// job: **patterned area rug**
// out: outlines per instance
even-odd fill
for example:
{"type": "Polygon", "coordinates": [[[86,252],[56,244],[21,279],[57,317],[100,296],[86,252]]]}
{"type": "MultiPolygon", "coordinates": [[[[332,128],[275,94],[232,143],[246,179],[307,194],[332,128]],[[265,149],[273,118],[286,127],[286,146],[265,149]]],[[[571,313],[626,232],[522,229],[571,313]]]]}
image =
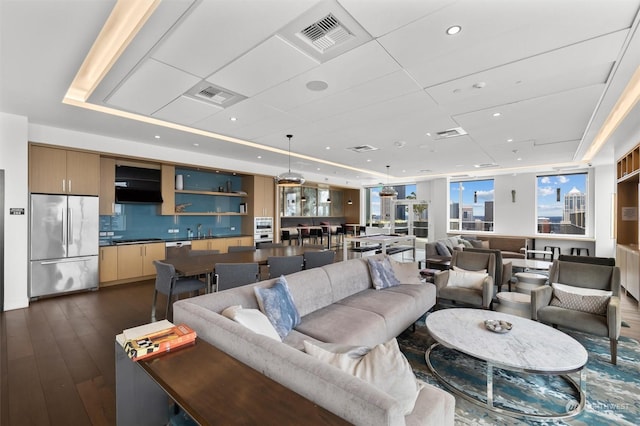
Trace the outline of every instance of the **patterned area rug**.
{"type": "MultiPolygon", "coordinates": [[[[572,419],[554,421],[532,420],[520,420],[495,413],[456,396],[456,425],[494,425],[498,424],[521,425],[615,425],[640,425],[640,343],[630,338],[621,337],[618,346],[618,366],[610,364],[609,339],[571,331],[566,331],[586,348],[589,354],[587,366],[586,393],[587,398],[584,411],[572,419]]],[[[562,379],[558,377],[494,370],[494,397],[496,406],[526,408],[530,412],[538,413],[561,412],[576,402],[576,392],[562,379]]],[[[459,388],[486,401],[486,379],[484,363],[443,347],[438,347],[432,352],[431,361],[438,372],[446,377],[459,388]]],[[[423,381],[445,389],[429,371],[424,358],[425,351],[433,342],[423,322],[419,322],[415,333],[406,332],[398,338],[401,349],[411,364],[417,377],[423,381]]],[[[569,375],[579,384],[578,373],[569,375]]]]}

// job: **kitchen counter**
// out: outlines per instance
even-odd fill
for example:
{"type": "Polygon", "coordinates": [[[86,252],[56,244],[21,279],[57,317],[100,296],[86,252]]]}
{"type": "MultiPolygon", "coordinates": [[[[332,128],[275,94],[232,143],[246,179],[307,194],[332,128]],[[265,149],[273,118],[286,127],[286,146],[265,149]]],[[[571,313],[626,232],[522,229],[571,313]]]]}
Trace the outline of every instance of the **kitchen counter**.
{"type": "Polygon", "coordinates": [[[187,241],[193,241],[213,239],[233,238],[244,237],[253,237],[252,235],[244,234],[230,234],[226,235],[209,236],[186,238],[187,237],[159,238],[118,239],[102,238],[100,239],[99,244],[101,247],[108,246],[114,246],[132,244],[161,243],[187,241]]]}

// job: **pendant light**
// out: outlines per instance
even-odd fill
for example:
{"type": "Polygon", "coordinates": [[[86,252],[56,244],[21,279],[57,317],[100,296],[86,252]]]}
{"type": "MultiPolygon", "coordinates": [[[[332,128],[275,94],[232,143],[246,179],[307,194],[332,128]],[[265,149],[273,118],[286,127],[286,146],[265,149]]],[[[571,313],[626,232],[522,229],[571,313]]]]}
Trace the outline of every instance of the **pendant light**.
{"type": "Polygon", "coordinates": [[[389,165],[386,166],[387,170],[387,185],[383,186],[383,187],[379,193],[380,198],[381,197],[394,197],[398,195],[398,193],[393,187],[389,185],[389,165]]]}
{"type": "Polygon", "coordinates": [[[291,172],[291,167],[290,165],[291,161],[290,157],[291,147],[291,139],[294,135],[285,135],[289,140],[289,167],[288,172],[280,174],[276,178],[277,185],[282,186],[300,186],[306,181],[300,173],[291,172]]]}

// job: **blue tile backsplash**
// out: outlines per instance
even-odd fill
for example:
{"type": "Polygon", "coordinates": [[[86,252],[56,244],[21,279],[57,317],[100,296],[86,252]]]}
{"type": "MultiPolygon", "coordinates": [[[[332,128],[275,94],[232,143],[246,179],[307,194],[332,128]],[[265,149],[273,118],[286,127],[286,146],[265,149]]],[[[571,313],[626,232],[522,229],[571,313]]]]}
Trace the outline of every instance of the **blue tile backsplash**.
{"type": "MultiPolygon", "coordinates": [[[[110,216],[100,216],[100,232],[114,232],[110,240],[128,239],[159,238],[163,239],[180,238],[187,238],[187,229],[189,228],[193,231],[193,235],[197,236],[198,225],[201,225],[201,236],[230,236],[241,235],[241,216],[163,216],[158,214],[158,206],[150,204],[116,204],[116,215],[110,216]],[[169,233],[168,229],[179,229],[179,233],[169,233]]],[[[108,240],[102,236],[100,240],[108,240]]]]}

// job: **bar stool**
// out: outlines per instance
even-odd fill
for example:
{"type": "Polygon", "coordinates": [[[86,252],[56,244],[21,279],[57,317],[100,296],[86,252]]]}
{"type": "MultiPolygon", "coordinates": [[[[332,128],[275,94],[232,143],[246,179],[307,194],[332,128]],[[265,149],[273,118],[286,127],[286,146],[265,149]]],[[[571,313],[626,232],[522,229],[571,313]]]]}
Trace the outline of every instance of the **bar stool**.
{"type": "MultiPolygon", "coordinates": [[[[547,245],[548,246],[544,246],[544,251],[550,251],[551,253],[551,259],[549,260],[553,260],[557,257],[555,257],[556,250],[559,258],[561,251],[560,247],[547,245]]],[[[546,258],[546,254],[542,257],[546,258]]]]}
{"type": "Polygon", "coordinates": [[[582,250],[586,250],[586,255],[590,257],[589,248],[579,247],[572,247],[570,253],[571,255],[575,255],[573,254],[580,256],[582,255],[582,250]]]}

